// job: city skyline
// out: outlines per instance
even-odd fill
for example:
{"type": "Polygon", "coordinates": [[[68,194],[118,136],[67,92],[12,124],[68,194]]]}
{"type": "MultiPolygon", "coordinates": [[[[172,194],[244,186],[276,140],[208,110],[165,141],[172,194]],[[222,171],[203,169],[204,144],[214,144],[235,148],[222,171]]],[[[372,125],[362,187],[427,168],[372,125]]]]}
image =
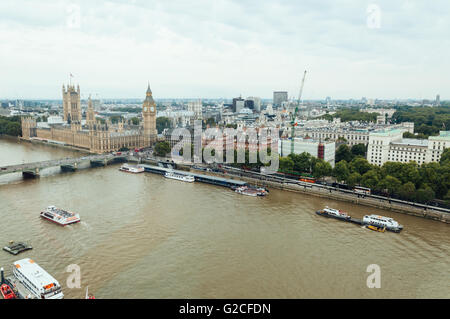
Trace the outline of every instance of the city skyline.
{"type": "Polygon", "coordinates": [[[205,1],[196,5],[182,3],[109,1],[94,4],[86,1],[33,3],[22,1],[3,1],[0,5],[0,39],[3,48],[0,52],[0,99],[61,99],[60,90],[61,83],[68,83],[70,72],[74,75],[73,81],[82,85],[84,92],[110,99],[140,98],[143,86],[149,81],[158,94],[154,99],[176,98],[226,98],[256,96],[270,100],[274,91],[288,91],[289,98],[297,98],[303,71],[308,70],[303,96],[303,100],[319,100],[329,96],[333,99],[420,99],[434,100],[437,94],[443,97],[449,96],[446,75],[450,69],[450,62],[440,57],[450,53],[446,32],[450,27],[450,22],[444,12],[448,12],[449,5],[443,1],[435,1],[431,7],[426,1],[403,1],[393,4],[383,0],[372,3],[349,1],[345,6],[329,1],[301,4],[288,1],[279,4],[264,2],[205,1]]]}

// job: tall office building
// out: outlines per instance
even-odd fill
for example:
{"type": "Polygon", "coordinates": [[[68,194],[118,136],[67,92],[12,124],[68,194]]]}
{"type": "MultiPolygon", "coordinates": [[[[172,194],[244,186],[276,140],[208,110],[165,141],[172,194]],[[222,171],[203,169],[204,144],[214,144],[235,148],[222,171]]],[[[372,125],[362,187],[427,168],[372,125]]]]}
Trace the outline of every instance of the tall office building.
{"type": "Polygon", "coordinates": [[[236,108],[235,112],[238,113],[243,109],[245,108],[245,100],[241,99],[242,100],[237,100],[236,103],[236,108]]]}
{"type": "Polygon", "coordinates": [[[232,109],[233,112],[239,112],[243,107],[244,99],[241,98],[243,97],[239,97],[237,98],[233,98],[232,109]],[[239,101],[239,106],[240,108],[238,111],[238,103],[239,101]],[[240,102],[242,102],[242,106],[241,108],[241,104],[240,102]]]}
{"type": "Polygon", "coordinates": [[[247,101],[253,101],[253,110],[256,112],[260,112],[261,110],[261,98],[257,97],[249,97],[248,96],[247,101]]]}
{"type": "Polygon", "coordinates": [[[273,105],[279,107],[283,102],[288,101],[288,92],[286,91],[274,91],[273,94],[273,105]]]}
{"type": "Polygon", "coordinates": [[[438,93],[436,96],[435,104],[436,106],[440,106],[440,96],[438,93]]]}
{"type": "Polygon", "coordinates": [[[253,110],[254,108],[254,101],[252,100],[246,99],[244,104],[245,108],[247,108],[253,110]]]}

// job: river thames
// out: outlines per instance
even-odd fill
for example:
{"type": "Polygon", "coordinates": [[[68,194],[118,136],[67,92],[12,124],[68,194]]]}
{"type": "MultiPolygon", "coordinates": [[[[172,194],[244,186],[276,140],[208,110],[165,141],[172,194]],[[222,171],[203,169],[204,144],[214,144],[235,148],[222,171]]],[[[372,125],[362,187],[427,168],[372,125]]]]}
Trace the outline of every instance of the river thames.
{"type": "MultiPolygon", "coordinates": [[[[198,183],[184,183],[148,173],[134,175],[120,172],[118,164],[102,168],[81,169],[77,172],[59,174],[59,168],[43,169],[41,179],[23,180],[20,174],[0,176],[0,216],[1,220],[0,247],[11,241],[28,241],[34,249],[15,256],[0,250],[0,264],[9,275],[12,262],[27,257],[32,258],[60,282],[66,298],[83,298],[87,287],[98,298],[449,298],[450,226],[444,223],[348,203],[271,189],[268,197],[258,198],[239,195],[226,188],[198,183]],[[358,218],[370,212],[392,217],[405,227],[400,234],[374,232],[356,225],[318,216],[313,212],[327,205],[341,209],[358,218]],[[62,228],[39,217],[40,211],[51,204],[80,213],[82,222],[62,228]],[[81,270],[81,288],[68,288],[66,266],[78,264],[81,270]],[[368,275],[367,266],[378,264],[381,270],[381,288],[368,288],[366,283],[368,275]]],[[[76,151],[0,138],[0,166],[83,155],[76,151]]]]}

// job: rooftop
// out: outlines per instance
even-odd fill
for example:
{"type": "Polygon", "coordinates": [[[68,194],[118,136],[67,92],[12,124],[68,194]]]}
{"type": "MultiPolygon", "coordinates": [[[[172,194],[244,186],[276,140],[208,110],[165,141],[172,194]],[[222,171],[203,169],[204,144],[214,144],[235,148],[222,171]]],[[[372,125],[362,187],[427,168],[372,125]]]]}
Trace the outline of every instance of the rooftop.
{"type": "Polygon", "coordinates": [[[440,131],[440,132],[439,136],[430,136],[429,139],[434,140],[450,140],[450,131],[440,131]]]}
{"type": "Polygon", "coordinates": [[[424,139],[419,139],[403,138],[402,140],[393,142],[390,144],[403,145],[414,146],[418,146],[427,147],[428,145],[428,140],[424,139]]]}
{"type": "Polygon", "coordinates": [[[405,131],[397,128],[384,128],[386,129],[381,129],[371,133],[372,134],[374,134],[382,136],[390,136],[398,134],[401,134],[405,131]]]}
{"type": "Polygon", "coordinates": [[[27,258],[14,262],[15,267],[19,269],[21,273],[25,275],[31,282],[39,288],[51,284],[57,284],[59,287],[59,283],[49,274],[37,264],[32,260],[27,258]]]}

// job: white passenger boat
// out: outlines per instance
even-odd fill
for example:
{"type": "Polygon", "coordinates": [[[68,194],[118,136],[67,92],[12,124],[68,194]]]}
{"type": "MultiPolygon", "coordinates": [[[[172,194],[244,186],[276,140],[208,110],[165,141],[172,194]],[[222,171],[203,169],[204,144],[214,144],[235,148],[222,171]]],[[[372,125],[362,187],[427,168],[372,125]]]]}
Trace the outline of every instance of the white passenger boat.
{"type": "Polygon", "coordinates": [[[41,217],[56,223],[63,226],[75,223],[80,222],[80,218],[79,214],[68,211],[58,208],[54,206],[48,206],[44,211],[40,213],[41,217]]]}
{"type": "Polygon", "coordinates": [[[165,175],[166,179],[167,178],[173,179],[186,182],[194,182],[195,180],[194,176],[190,175],[178,174],[180,173],[172,172],[166,172],[165,175]]]}
{"type": "Polygon", "coordinates": [[[59,282],[49,274],[35,262],[29,258],[27,258],[14,262],[12,273],[13,272],[14,277],[30,292],[30,296],[23,296],[26,298],[51,299],[62,299],[64,296],[59,282]]]}
{"type": "Polygon", "coordinates": [[[399,232],[403,229],[403,225],[401,225],[396,221],[393,218],[373,214],[371,215],[366,215],[364,216],[362,221],[364,225],[372,225],[377,227],[384,228],[383,227],[390,231],[399,232]]]}
{"type": "Polygon", "coordinates": [[[243,186],[233,188],[231,188],[235,190],[235,192],[243,195],[255,197],[258,196],[266,196],[268,192],[266,189],[262,188],[257,188],[246,186],[245,185],[243,186]]]}
{"type": "Polygon", "coordinates": [[[330,209],[327,205],[325,208],[316,212],[319,216],[320,215],[327,217],[330,217],[342,220],[350,220],[351,216],[350,216],[346,213],[340,210],[331,208],[330,209]]]}
{"type": "Polygon", "coordinates": [[[121,171],[127,172],[130,173],[140,173],[144,172],[144,168],[143,167],[135,166],[131,166],[127,164],[123,164],[119,169],[121,171]]]}

